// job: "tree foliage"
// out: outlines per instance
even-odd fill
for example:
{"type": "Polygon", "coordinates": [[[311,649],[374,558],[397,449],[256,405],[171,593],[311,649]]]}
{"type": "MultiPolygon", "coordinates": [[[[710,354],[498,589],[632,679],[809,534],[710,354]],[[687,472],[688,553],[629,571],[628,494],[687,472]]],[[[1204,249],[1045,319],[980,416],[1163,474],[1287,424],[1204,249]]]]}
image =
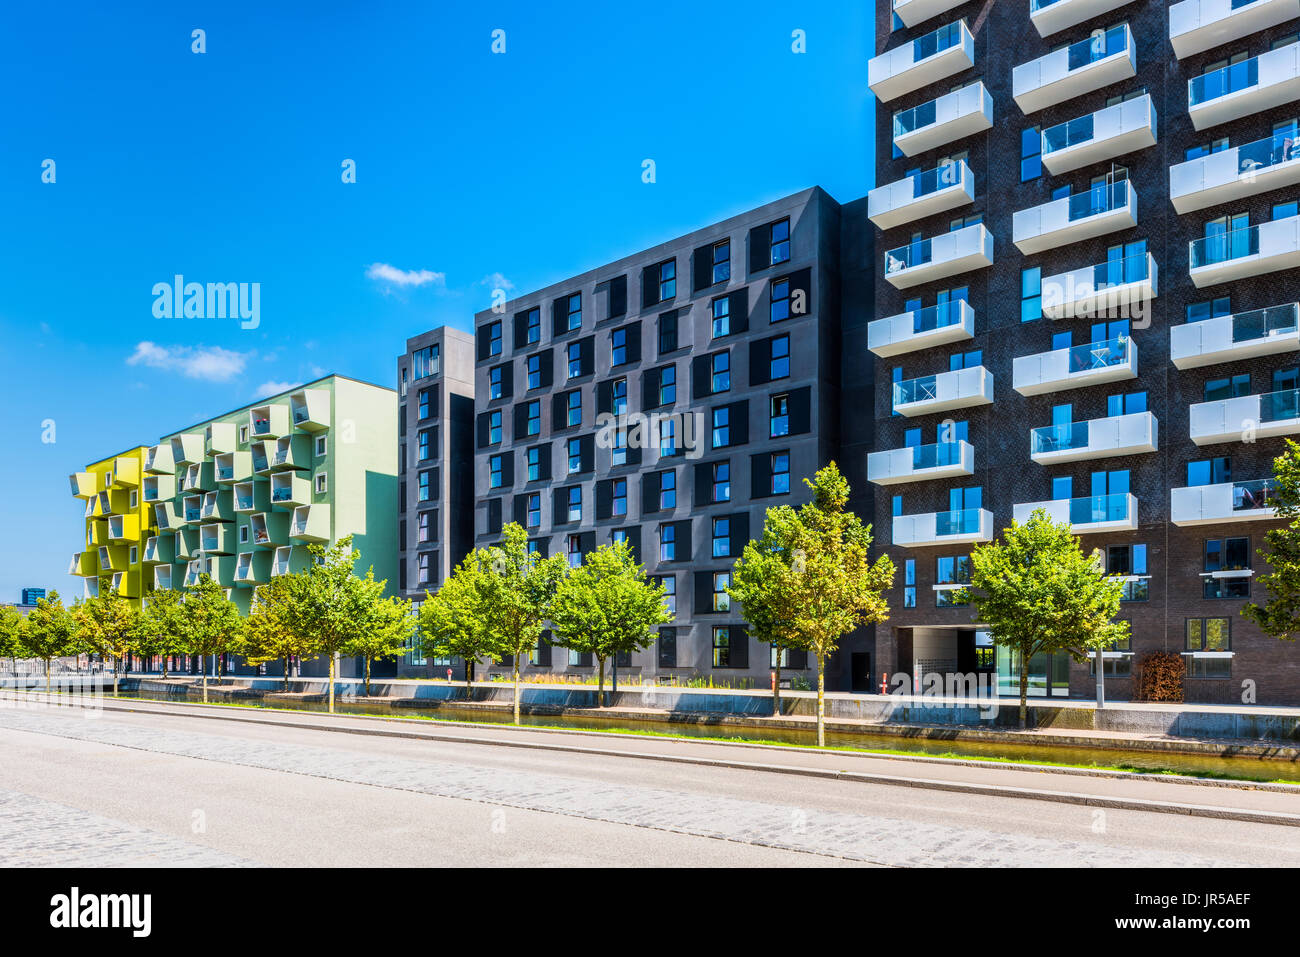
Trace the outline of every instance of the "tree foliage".
{"type": "Polygon", "coordinates": [[[118,694],[119,662],[133,651],[137,641],[141,614],[129,600],[117,593],[110,590],[88,598],[74,606],[72,614],[77,627],[77,647],[80,652],[113,659],[114,697],[118,694]]]}
{"type": "Polygon", "coordinates": [[[185,612],[182,593],[173,589],[159,589],[152,592],[141,611],[136,640],[136,652],[143,656],[160,658],[162,662],[162,677],[167,677],[167,663],[170,656],[183,653],[185,621],[185,612]]]}
{"type": "Polygon", "coordinates": [[[45,597],[38,599],[36,606],[28,613],[26,626],[23,632],[23,645],[25,656],[42,660],[45,665],[47,693],[50,689],[51,660],[72,653],[76,645],[77,626],[70,611],[63,605],[57,590],[53,590],[45,597]]]}
{"type": "Polygon", "coordinates": [[[24,636],[26,628],[26,620],[23,614],[12,606],[0,606],[0,657],[15,659],[25,654],[24,636]]]}
{"type": "Polygon", "coordinates": [[[284,689],[289,690],[290,661],[312,656],[313,652],[309,639],[297,631],[293,625],[293,610],[302,579],[296,574],[272,576],[269,583],[256,587],[244,626],[243,652],[246,660],[254,666],[273,660],[282,660],[284,689]]]}
{"type": "Polygon", "coordinates": [[[1287,438],[1285,451],[1273,462],[1275,482],[1269,494],[1269,503],[1275,507],[1277,517],[1285,524],[1264,534],[1265,547],[1258,552],[1270,566],[1270,571],[1258,577],[1269,597],[1263,604],[1249,603],[1242,610],[1243,616],[1257,624],[1265,633],[1281,640],[1294,641],[1300,632],[1300,444],[1287,438]]]}
{"type": "MultiPolygon", "coordinates": [[[[235,604],[226,597],[224,588],[207,574],[203,574],[185,597],[183,604],[184,630],[182,636],[184,652],[202,658],[209,655],[218,655],[238,650],[243,628],[243,621],[235,604]]],[[[207,703],[207,668],[201,664],[202,701],[207,703]]]]}

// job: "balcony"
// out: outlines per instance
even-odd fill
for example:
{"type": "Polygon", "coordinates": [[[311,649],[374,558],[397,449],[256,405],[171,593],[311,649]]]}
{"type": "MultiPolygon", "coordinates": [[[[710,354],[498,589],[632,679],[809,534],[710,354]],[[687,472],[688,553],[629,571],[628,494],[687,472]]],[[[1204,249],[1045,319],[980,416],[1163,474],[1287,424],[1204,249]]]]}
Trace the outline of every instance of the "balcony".
{"type": "Polygon", "coordinates": [[[871,321],[868,325],[868,349],[879,357],[888,357],[973,338],[974,308],[964,300],[953,300],[948,302],[883,319],[871,321]]]}
{"type": "MultiPolygon", "coordinates": [[[[234,573],[236,561],[235,556],[222,556],[220,557],[208,557],[201,559],[201,565],[202,571],[218,584],[227,589],[234,585],[234,573]]],[[[225,597],[230,598],[229,591],[225,597]]]]}
{"type": "Polygon", "coordinates": [[[275,456],[276,446],[275,441],[261,441],[250,444],[250,453],[254,474],[261,475],[270,471],[271,463],[275,456]]]}
{"type": "Polygon", "coordinates": [[[147,564],[170,564],[175,558],[174,540],[170,537],[156,536],[148,537],[144,551],[143,562],[147,564]]]}
{"type": "Polygon", "coordinates": [[[87,472],[76,472],[69,476],[71,494],[75,497],[86,499],[94,498],[98,490],[95,473],[87,472]]]}
{"type": "Polygon", "coordinates": [[[892,517],[892,543],[896,546],[915,547],[992,541],[993,535],[993,517],[991,511],[984,509],[966,509],[953,511],[897,516],[892,517]]]}
{"type": "Polygon", "coordinates": [[[1268,355],[1284,354],[1300,349],[1300,305],[1292,303],[1170,327],[1171,360],[1177,369],[1188,369],[1268,355]]]}
{"type": "Polygon", "coordinates": [[[169,441],[173,461],[176,468],[187,466],[204,461],[204,435],[200,433],[191,433],[172,437],[169,441]]]}
{"type": "Polygon", "coordinates": [[[1153,255],[1148,252],[1042,278],[1042,309],[1044,314],[1052,319],[1140,314],[1139,304],[1154,299],[1158,294],[1158,270],[1153,255]]]}
{"type": "Polygon", "coordinates": [[[868,453],[868,480],[879,485],[891,485],[918,481],[949,478],[972,475],[974,470],[974,448],[968,441],[939,443],[868,453]]]}
{"type": "Polygon", "coordinates": [[[140,520],[137,514],[112,515],[108,520],[108,537],[110,542],[139,541],[140,537],[140,520]]]}
{"type": "Polygon", "coordinates": [[[273,556],[271,552],[245,552],[237,556],[234,574],[234,584],[244,586],[255,586],[265,584],[269,581],[273,556]]]}
{"type": "Polygon", "coordinates": [[[1030,20],[1041,36],[1045,37],[1116,9],[1125,5],[1133,0],[1030,0],[1030,20]]]}
{"type": "Polygon", "coordinates": [[[120,572],[114,574],[111,581],[110,590],[113,594],[128,598],[139,598],[138,579],[138,574],[133,572],[120,572]]]}
{"type": "Polygon", "coordinates": [[[275,548],[270,572],[272,576],[276,576],[298,571],[302,563],[300,556],[294,554],[294,549],[289,546],[275,548]]]}
{"type": "Polygon", "coordinates": [[[145,476],[143,483],[143,498],[146,503],[153,503],[169,500],[175,497],[177,489],[175,476],[171,474],[151,474],[145,476]]]}
{"type": "Polygon", "coordinates": [[[910,28],[961,5],[965,0],[892,0],[892,10],[903,21],[904,25],[910,28]]]}
{"type": "Polygon", "coordinates": [[[67,574],[71,576],[84,577],[94,576],[98,574],[97,555],[93,552],[78,552],[73,555],[67,574]]]}
{"type": "Polygon", "coordinates": [[[99,582],[97,577],[86,577],[83,582],[83,598],[87,599],[99,596],[99,582]]]}
{"type": "Polygon", "coordinates": [[[1013,389],[1022,395],[1031,396],[1137,378],[1137,350],[1134,342],[1126,335],[1117,338],[1013,358],[1013,389]]]}
{"type": "Polygon", "coordinates": [[[119,456],[113,459],[112,472],[112,483],[114,488],[138,488],[140,484],[141,473],[139,460],[131,456],[119,456]]]}
{"type": "Polygon", "coordinates": [[[106,544],[108,540],[107,520],[94,520],[87,525],[87,543],[96,546],[106,544]]]}
{"type": "Polygon", "coordinates": [[[893,118],[893,143],[904,155],[910,157],[991,128],[993,124],[993,99],[981,80],[911,109],[896,113],[893,118]]]}
{"type": "Polygon", "coordinates": [[[156,445],[148,449],[145,454],[144,471],[150,474],[172,474],[175,470],[175,464],[170,443],[156,445]]]}
{"type": "Polygon", "coordinates": [[[1284,390],[1270,393],[1236,397],[1193,404],[1189,408],[1190,436],[1193,442],[1199,446],[1228,442],[1247,441],[1300,433],[1300,390],[1284,390]]]}
{"type": "Polygon", "coordinates": [[[199,554],[200,535],[197,527],[190,528],[186,527],[178,531],[173,540],[174,544],[175,560],[179,562],[189,561],[199,554]]]}
{"type": "Polygon", "coordinates": [[[1255,480],[1171,489],[1171,522],[1178,526],[1237,523],[1241,521],[1271,520],[1277,518],[1274,507],[1275,495],[1275,479],[1259,479],[1255,480]]]}
{"type": "Polygon", "coordinates": [[[331,393],[324,389],[307,389],[292,394],[290,398],[291,417],[293,426],[308,432],[317,432],[327,430],[331,423],[330,406],[331,393]]]}
{"type": "Polygon", "coordinates": [[[233,496],[230,490],[207,492],[203,497],[201,517],[204,522],[233,522],[235,518],[233,503],[233,496]]]}
{"type": "Polygon", "coordinates": [[[98,555],[100,571],[102,573],[121,571],[126,571],[129,567],[128,561],[129,557],[128,546],[124,545],[105,545],[98,548],[98,555]]]}
{"type": "Polygon", "coordinates": [[[981,222],[886,252],[885,257],[885,277],[895,288],[905,289],[991,266],[994,259],[994,240],[992,234],[981,222]]]}
{"type": "Polygon", "coordinates": [[[172,589],[172,566],[168,564],[161,564],[154,568],[153,574],[154,588],[155,591],[164,591],[172,589]]]}
{"type": "Polygon", "coordinates": [[[312,500],[311,479],[292,471],[278,472],[272,476],[270,484],[270,500],[273,507],[291,509],[296,506],[310,504],[312,500]]]}
{"type": "Polygon", "coordinates": [[[298,541],[327,542],[331,539],[330,524],[330,510],[327,504],[302,505],[294,509],[290,529],[290,538],[298,541]]]}
{"type": "Polygon", "coordinates": [[[892,404],[894,412],[909,417],[989,404],[993,402],[994,378],[983,365],[965,369],[950,371],[893,384],[892,404]]]}
{"type": "Polygon", "coordinates": [[[1036,463],[1045,465],[1154,452],[1158,447],[1158,423],[1154,415],[1148,411],[1082,421],[1033,429],[1030,433],[1030,457],[1036,463]]]}
{"type": "Polygon", "coordinates": [[[1300,98],[1300,42],[1288,45],[1191,79],[1188,85],[1188,112],[1194,128],[1198,131],[1289,103],[1300,98]]]}
{"type": "Polygon", "coordinates": [[[1013,521],[1022,524],[1027,522],[1035,510],[1043,509],[1055,523],[1068,522],[1074,534],[1084,534],[1135,530],[1138,526],[1136,497],[1126,493],[1109,494],[1013,505],[1013,521]]]}
{"type": "Polygon", "coordinates": [[[155,522],[160,532],[173,533],[180,529],[185,523],[183,507],[179,510],[173,501],[160,501],[154,505],[155,522]]]}
{"type": "Polygon", "coordinates": [[[285,404],[271,404],[257,407],[249,411],[249,427],[251,439],[256,440],[274,439],[290,433],[289,408],[285,404]]]}
{"type": "Polygon", "coordinates": [[[975,59],[974,40],[964,21],[958,20],[870,59],[868,64],[869,88],[882,104],[953,76],[973,67],[975,59]]]}
{"type": "Polygon", "coordinates": [[[197,586],[204,572],[202,560],[194,559],[187,563],[183,581],[184,587],[189,588],[197,586]]]}
{"type": "Polygon", "coordinates": [[[1136,75],[1136,52],[1131,31],[1127,24],[1123,24],[1013,68],[1013,97],[1023,113],[1027,115],[1132,77],[1136,75]]]}
{"type": "Polygon", "coordinates": [[[180,490],[185,492],[208,491],[212,490],[216,487],[213,462],[208,461],[188,465],[181,480],[180,490]]]}
{"type": "Polygon", "coordinates": [[[236,535],[234,526],[220,523],[203,525],[200,530],[200,548],[204,553],[215,554],[233,554],[236,550],[236,535]]]}
{"type": "Polygon", "coordinates": [[[1182,59],[1246,37],[1300,16],[1300,0],[1185,0],[1172,5],[1169,11],[1171,44],[1178,59],[1182,59]]]}
{"type": "Polygon", "coordinates": [[[209,456],[234,452],[237,444],[236,424],[232,422],[213,422],[206,427],[204,432],[205,442],[205,453],[209,456]]]}
{"type": "Polygon", "coordinates": [[[309,470],[312,466],[312,441],[310,436],[299,434],[282,436],[276,441],[274,455],[270,457],[270,467],[272,471],[291,469],[309,470]]]}
{"type": "Polygon", "coordinates": [[[251,481],[235,484],[233,492],[234,512],[239,513],[249,513],[268,510],[270,506],[269,490],[266,482],[258,481],[251,481]]]}
{"type": "Polygon", "coordinates": [[[1286,130],[1255,142],[1227,149],[1175,165],[1170,169],[1170,199],[1178,213],[1187,213],[1281,188],[1300,184],[1300,139],[1292,131],[1286,130]]]}
{"type": "Polygon", "coordinates": [[[247,451],[237,451],[239,452],[219,453],[214,458],[214,477],[217,484],[222,485],[231,484],[249,479],[253,474],[251,453],[247,451]]]}
{"type": "Polygon", "coordinates": [[[1157,116],[1152,97],[1147,94],[1042,131],[1042,162],[1052,175],[1059,175],[1093,164],[1113,159],[1157,144],[1157,116]]]}
{"type": "Polygon", "coordinates": [[[1137,225],[1137,197],[1131,181],[1122,181],[1102,185],[1025,210],[1016,211],[1013,215],[1013,242],[1022,253],[1028,255],[1132,228],[1137,225]]]}
{"type": "Polygon", "coordinates": [[[260,548],[274,549],[289,544],[289,528],[291,516],[284,512],[264,512],[253,515],[250,521],[250,537],[252,544],[260,548]]]}
{"type": "Polygon", "coordinates": [[[1300,266],[1300,216],[1293,216],[1206,237],[1191,242],[1189,254],[1189,273],[1194,285],[1200,288],[1300,266]]]}
{"type": "Polygon", "coordinates": [[[974,201],[974,180],[972,171],[964,159],[871,190],[868,196],[868,212],[870,221],[880,229],[885,230],[932,215],[958,208],[974,201]]]}
{"type": "Polygon", "coordinates": [[[197,526],[203,520],[203,497],[200,493],[184,496],[183,503],[183,520],[186,525],[197,526]]]}

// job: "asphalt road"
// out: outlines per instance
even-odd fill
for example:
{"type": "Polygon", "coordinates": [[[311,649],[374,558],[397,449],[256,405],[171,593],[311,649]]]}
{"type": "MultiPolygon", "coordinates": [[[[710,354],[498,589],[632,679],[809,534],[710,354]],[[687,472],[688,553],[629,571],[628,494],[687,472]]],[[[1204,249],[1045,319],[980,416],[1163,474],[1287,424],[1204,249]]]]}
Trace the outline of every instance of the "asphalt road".
{"type": "Polygon", "coordinates": [[[1288,793],[797,752],[727,745],[419,724],[417,737],[341,733],[290,724],[394,728],[394,722],[294,714],[277,725],[267,713],[143,704],[131,712],[0,707],[0,865],[26,865],[390,865],[829,866],[900,865],[1233,866],[1300,865],[1300,827],[893,784],[888,777],[1012,787],[1026,793],[1066,791],[1218,809],[1300,814],[1300,796],[1288,793]],[[779,765],[806,773],[705,764],[700,761],[779,765]],[[869,780],[815,775],[831,769],[872,775],[869,780]]]}

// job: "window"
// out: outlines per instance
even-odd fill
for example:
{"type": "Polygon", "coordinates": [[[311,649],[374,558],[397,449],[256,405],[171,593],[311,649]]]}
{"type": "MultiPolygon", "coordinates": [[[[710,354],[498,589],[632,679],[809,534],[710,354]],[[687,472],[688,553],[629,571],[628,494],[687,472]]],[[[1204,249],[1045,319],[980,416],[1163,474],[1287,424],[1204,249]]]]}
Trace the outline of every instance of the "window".
{"type": "Polygon", "coordinates": [[[676,636],[675,629],[671,627],[661,627],[658,631],[658,667],[663,668],[676,668],[676,636]]]}
{"type": "Polygon", "coordinates": [[[135,489],[131,489],[129,495],[129,508],[133,510],[139,507],[139,492],[135,489]]]}
{"type": "Polygon", "coordinates": [[[625,415],[627,411],[627,382],[626,378],[620,378],[613,382],[611,391],[612,399],[612,412],[617,416],[625,415]]]}
{"type": "Polygon", "coordinates": [[[581,425],[582,419],[582,405],[581,392],[578,390],[574,390],[566,394],[566,427],[573,427],[581,425]]]}
{"type": "Polygon", "coordinates": [[[669,312],[660,316],[658,322],[658,352],[661,356],[674,351],[678,348],[678,325],[676,312],[669,312]]]}
{"type": "Polygon", "coordinates": [[[581,486],[572,486],[567,491],[567,500],[568,504],[567,513],[567,520],[570,522],[579,522],[582,518],[582,490],[581,486]]]}
{"type": "Polygon", "coordinates": [[[611,485],[611,513],[616,516],[625,516],[627,512],[627,480],[623,478],[613,479],[611,485]]]}
{"type": "Polygon", "coordinates": [[[676,527],[670,523],[659,526],[660,546],[660,561],[674,561],[676,557],[676,527]]]}
{"type": "Polygon", "coordinates": [[[730,276],[730,245],[728,239],[715,244],[712,249],[712,284],[729,281],[730,276]]]}
{"type": "Polygon", "coordinates": [[[489,413],[488,424],[488,444],[492,445],[501,443],[502,433],[502,414],[500,410],[496,410],[489,413]]]}
{"type": "Polygon", "coordinates": [[[576,568],[581,565],[582,560],[581,545],[581,535],[569,535],[566,539],[566,552],[568,564],[570,568],[576,568]]]}
{"type": "Polygon", "coordinates": [[[1042,173],[1041,150],[1041,133],[1039,127],[1032,127],[1022,131],[1021,146],[1020,179],[1024,182],[1038,178],[1042,173]]]}
{"type": "Polygon", "coordinates": [[[422,502],[429,501],[432,496],[432,489],[431,484],[432,471],[423,471],[418,474],[418,484],[417,501],[422,502]]]}
{"type": "Polygon", "coordinates": [[[582,444],[580,439],[575,437],[568,440],[566,446],[567,450],[568,470],[569,474],[574,474],[582,471],[582,444]]]}
{"type": "Polygon", "coordinates": [[[730,501],[730,477],[729,462],[721,462],[712,464],[711,501],[717,503],[730,501]]]}
{"type": "Polygon", "coordinates": [[[1111,417],[1137,413],[1147,411],[1147,393],[1145,391],[1132,393],[1111,395],[1107,397],[1107,417],[1111,417]]]}
{"type": "Polygon", "coordinates": [[[772,396],[770,403],[770,425],[769,434],[772,438],[789,435],[789,396],[785,394],[772,396]]]}
{"type": "Polygon", "coordinates": [[[664,603],[669,612],[674,615],[676,614],[676,577],[672,575],[659,576],[654,579],[657,584],[662,584],[665,589],[664,603]]]}
{"type": "Polygon", "coordinates": [[[424,511],[419,513],[418,517],[417,536],[417,543],[426,543],[433,540],[433,517],[436,513],[432,511],[424,511]]]}
{"type": "Polygon", "coordinates": [[[676,420],[672,418],[664,418],[659,425],[660,442],[659,453],[661,457],[669,457],[677,454],[678,448],[676,441],[676,420]]]}
{"type": "Polygon", "coordinates": [[[728,612],[730,608],[730,597],[727,591],[730,583],[730,572],[721,572],[712,574],[712,611],[717,612],[728,612]]]}
{"type": "Polygon", "coordinates": [[[627,440],[626,431],[622,429],[618,429],[613,432],[611,451],[611,466],[620,466],[627,464],[627,440]]]}
{"type": "Polygon", "coordinates": [[[582,323],[582,297],[580,292],[569,296],[567,302],[567,322],[566,327],[569,332],[580,328],[582,323]]]}
{"type": "Polygon", "coordinates": [[[430,459],[432,454],[432,438],[433,434],[432,430],[423,430],[418,433],[418,461],[426,461],[430,459]]]}
{"type": "Polygon", "coordinates": [[[905,608],[916,608],[916,572],[914,559],[906,559],[904,570],[904,594],[903,603],[905,608]]]}
{"type": "Polygon", "coordinates": [[[1041,267],[1033,267],[1022,270],[1020,318],[1022,322],[1032,321],[1042,317],[1041,267]]]}
{"type": "MultiPolygon", "coordinates": [[[[128,564],[133,565],[137,563],[138,557],[138,546],[133,545],[129,547],[128,564]]],[[[241,528],[241,542],[247,542],[247,525],[241,528]]]]}
{"type": "Polygon", "coordinates": [[[733,658],[733,652],[730,626],[715,626],[712,630],[712,667],[717,668],[730,668],[733,658]]]}
{"type": "MultiPolygon", "coordinates": [[[[489,369],[489,397],[492,401],[503,397],[503,382],[504,366],[496,366],[489,369]]],[[[425,417],[423,399],[424,393],[422,393],[421,418],[425,417]]]]}
{"type": "Polygon", "coordinates": [[[247,444],[249,437],[249,428],[246,424],[239,427],[239,444],[247,444]]]}
{"type": "Polygon", "coordinates": [[[583,373],[582,364],[582,346],[581,342],[573,342],[568,344],[566,348],[567,370],[567,378],[572,379],[580,377],[583,373]]]}
{"type": "Polygon", "coordinates": [[[790,259],[790,230],[789,219],[785,218],[772,224],[770,234],[769,265],[774,265],[786,262],[790,259]]]}
{"type": "Polygon", "coordinates": [[[770,359],[769,380],[774,381],[788,377],[790,373],[790,352],[789,339],[788,335],[777,337],[771,340],[770,359]]]}
{"type": "Polygon", "coordinates": [[[611,332],[611,364],[615,366],[627,363],[627,327],[616,329],[611,332]]]}
{"type": "Polygon", "coordinates": [[[676,398],[676,368],[673,364],[659,370],[659,406],[674,404],[676,398]]]}
{"type": "Polygon", "coordinates": [[[488,352],[489,356],[497,356],[501,355],[502,349],[502,324],[499,320],[492,323],[488,326],[488,352]]]}
{"type": "Polygon", "coordinates": [[[730,519],[726,517],[717,517],[712,520],[712,557],[716,558],[727,557],[730,552],[730,519]]]}
{"type": "Polygon", "coordinates": [[[1231,651],[1230,619],[1225,617],[1185,619],[1185,660],[1188,666],[1188,676],[1196,678],[1225,678],[1231,675],[1231,659],[1225,655],[1231,651]]]}
{"type": "Polygon", "coordinates": [[[489,487],[493,489],[500,488],[503,483],[503,458],[500,454],[489,457],[489,487]]]}
{"type": "Polygon", "coordinates": [[[1251,387],[1250,376],[1247,372],[1226,377],[1207,380],[1204,385],[1204,402],[1215,401],[1246,396],[1250,395],[1251,387]]]}
{"type": "Polygon", "coordinates": [[[658,285],[658,301],[662,302],[674,299],[676,294],[675,260],[668,260],[658,265],[656,270],[658,285]]]}
{"type": "Polygon", "coordinates": [[[540,476],[541,452],[541,448],[529,448],[526,453],[527,473],[527,480],[531,482],[539,480],[540,476]]]}
{"type": "Polygon", "coordinates": [[[711,392],[716,394],[730,390],[730,371],[729,352],[714,353],[710,358],[711,392]]]}
{"type": "Polygon", "coordinates": [[[790,315],[790,279],[780,279],[772,282],[769,289],[770,305],[770,322],[774,323],[788,319],[790,315]]]}
{"type": "Polygon", "coordinates": [[[540,353],[535,353],[527,357],[527,388],[531,390],[541,387],[542,383],[542,357],[540,353]]]}
{"type": "Polygon", "coordinates": [[[1250,597],[1250,576],[1246,574],[1230,574],[1236,572],[1248,572],[1251,566],[1250,540],[1247,536],[1219,539],[1210,539],[1205,542],[1203,590],[1204,599],[1242,599],[1250,597]]]}
{"type": "Polygon", "coordinates": [[[541,410],[541,403],[535,400],[528,403],[526,409],[526,435],[531,436],[540,434],[541,410]]]}
{"type": "Polygon", "coordinates": [[[541,494],[537,492],[533,492],[528,494],[525,501],[525,519],[527,528],[536,528],[540,527],[541,521],[541,494]]]}
{"type": "Polygon", "coordinates": [[[718,338],[728,335],[730,331],[730,317],[729,313],[730,297],[720,297],[713,300],[711,304],[712,328],[712,338],[718,338]]]}
{"type": "Polygon", "coordinates": [[[1121,602],[1149,600],[1149,581],[1147,577],[1147,546],[1143,544],[1107,546],[1105,554],[1107,574],[1125,579],[1121,596],[1121,602]]]}
{"type": "Polygon", "coordinates": [[[429,376],[436,375],[440,370],[440,348],[436,345],[431,345],[422,349],[416,350],[412,353],[412,360],[413,378],[417,380],[429,376]]]}
{"type": "Polygon", "coordinates": [[[1215,484],[1224,484],[1231,481],[1231,473],[1230,458],[1226,456],[1220,456],[1210,459],[1191,461],[1187,462],[1187,485],[1191,487],[1215,484]]]}
{"type": "Polygon", "coordinates": [[[712,410],[712,448],[724,448],[729,444],[730,426],[730,406],[723,406],[712,410]]]}
{"type": "MultiPolygon", "coordinates": [[[[970,583],[971,564],[969,556],[944,556],[936,559],[936,586],[964,586],[970,583]]],[[[952,607],[967,604],[953,599],[960,587],[942,587],[935,590],[936,607],[952,607]]]]}
{"type": "Polygon", "coordinates": [[[1272,208],[1272,219],[1276,220],[1293,217],[1300,214],[1300,205],[1295,200],[1280,204],[1275,204],[1272,208]]]}
{"type": "Polygon", "coordinates": [[[790,490],[789,461],[789,452],[778,452],[771,455],[770,465],[771,471],[771,495],[788,494],[790,490]]]}
{"type": "Polygon", "coordinates": [[[315,484],[314,488],[316,494],[321,495],[326,494],[328,486],[328,477],[326,472],[320,472],[315,475],[315,484]]]}
{"type": "Polygon", "coordinates": [[[419,555],[418,560],[418,579],[420,584],[423,585],[430,583],[431,564],[431,554],[426,552],[419,555]]]}
{"type": "Polygon", "coordinates": [[[525,318],[525,344],[534,344],[540,341],[541,320],[539,307],[535,307],[527,311],[525,318]]]}
{"type": "Polygon", "coordinates": [[[676,470],[668,470],[659,473],[659,510],[672,509],[676,507],[676,470]]]}

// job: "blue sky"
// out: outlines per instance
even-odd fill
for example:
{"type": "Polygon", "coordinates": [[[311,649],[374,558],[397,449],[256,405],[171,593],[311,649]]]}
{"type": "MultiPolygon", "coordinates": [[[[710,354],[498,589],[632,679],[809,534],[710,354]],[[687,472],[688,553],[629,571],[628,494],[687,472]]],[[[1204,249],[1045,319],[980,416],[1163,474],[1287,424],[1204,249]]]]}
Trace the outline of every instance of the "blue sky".
{"type": "Polygon", "coordinates": [[[676,2],[613,4],[334,2],[307,3],[72,3],[51,7],[8,5],[0,25],[0,132],[0,384],[0,601],[15,601],[28,584],[81,593],[65,569],[81,538],[81,504],[68,495],[67,474],[92,461],[329,371],[390,385],[405,338],[443,323],[468,329],[502,276],[514,293],[526,292],[802,188],[820,184],[841,202],[863,195],[872,183],[871,106],[865,80],[874,22],[868,2],[676,2]],[[229,319],[154,318],[152,287],[180,273],[193,282],[260,282],[260,326],[250,330],[229,319]],[[790,50],[795,29],[806,31],[806,54],[790,50]],[[205,30],[206,53],[190,51],[195,28],[205,30]],[[356,184],[340,181],[345,159],[356,163],[356,184]],[[490,52],[495,29],[505,30],[505,54],[490,52]],[[646,158],[656,161],[656,183],[640,180],[646,158]],[[41,182],[46,159],[53,159],[55,183],[41,182]]]}

